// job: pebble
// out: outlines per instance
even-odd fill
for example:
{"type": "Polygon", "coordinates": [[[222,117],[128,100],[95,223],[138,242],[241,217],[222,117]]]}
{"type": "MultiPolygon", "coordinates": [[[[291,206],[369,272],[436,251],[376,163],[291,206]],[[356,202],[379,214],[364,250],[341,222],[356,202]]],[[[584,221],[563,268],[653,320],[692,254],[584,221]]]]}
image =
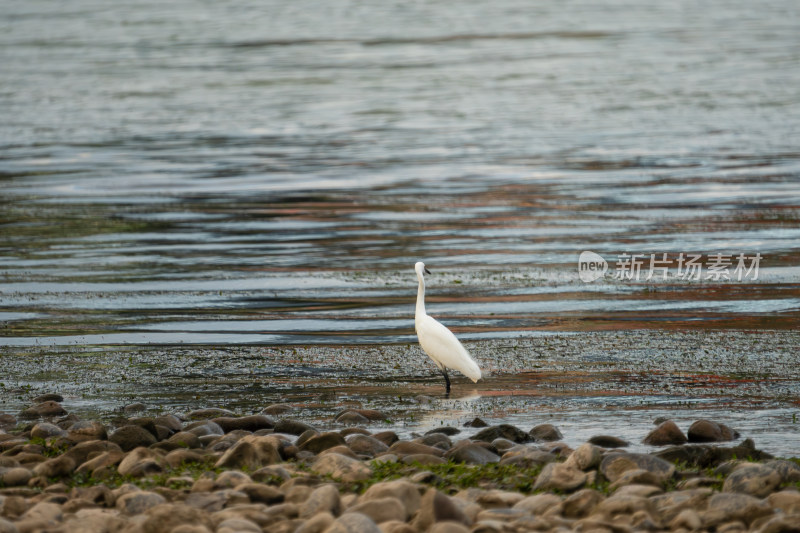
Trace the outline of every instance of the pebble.
{"type": "MultiPolygon", "coordinates": [[[[617,532],[654,530],[776,533],[795,529],[800,513],[800,494],[792,488],[800,479],[800,467],[792,461],[771,459],[749,439],[732,448],[711,444],[677,444],[681,431],[667,419],[659,424],[659,439],[644,438],[650,444],[663,441],[665,448],[649,453],[627,453],[608,449],[625,442],[610,436],[599,436],[570,450],[553,424],[540,424],[527,433],[507,423],[486,427],[466,439],[458,428],[441,426],[411,440],[400,438],[395,431],[370,432],[366,427],[329,431],[299,420],[270,418],[289,411],[278,407],[270,413],[242,416],[218,409],[192,411],[186,424],[175,415],[119,419],[113,432],[100,422],[79,420],[74,414],[55,421],[39,420],[0,436],[0,532],[57,531],[61,533],[104,531],[192,533],[275,532],[320,533],[326,532],[439,533],[587,530],[617,532]],[[464,489],[448,474],[421,465],[437,465],[452,461],[452,470],[464,469],[465,481],[481,466],[496,463],[521,469],[503,479],[475,479],[473,488],[464,489]],[[399,463],[401,479],[376,482],[373,478],[381,464],[399,463]],[[513,489],[515,483],[527,483],[528,490],[544,491],[530,496],[513,489]],[[664,457],[690,459],[678,468],[664,457]],[[116,487],[118,473],[133,481],[116,487]],[[522,468],[541,468],[535,478],[522,468]]],[[[359,408],[340,412],[355,414],[371,423],[388,418],[384,412],[359,408]]],[[[726,437],[725,425],[700,420],[692,426],[716,428],[726,437]]]]}
{"type": "Polygon", "coordinates": [[[688,440],[686,436],[672,420],[666,420],[660,424],[654,429],[644,438],[643,443],[654,446],[676,445],[685,444],[688,440]]]}

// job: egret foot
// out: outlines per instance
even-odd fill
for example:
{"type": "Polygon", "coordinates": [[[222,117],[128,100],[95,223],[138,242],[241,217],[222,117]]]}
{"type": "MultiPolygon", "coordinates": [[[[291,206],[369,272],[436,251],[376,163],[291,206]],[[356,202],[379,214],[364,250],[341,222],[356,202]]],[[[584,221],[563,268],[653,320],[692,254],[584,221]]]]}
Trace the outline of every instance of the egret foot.
{"type": "Polygon", "coordinates": [[[446,394],[448,394],[449,395],[451,387],[449,377],[445,368],[442,368],[441,371],[445,379],[446,385],[446,394]]]}

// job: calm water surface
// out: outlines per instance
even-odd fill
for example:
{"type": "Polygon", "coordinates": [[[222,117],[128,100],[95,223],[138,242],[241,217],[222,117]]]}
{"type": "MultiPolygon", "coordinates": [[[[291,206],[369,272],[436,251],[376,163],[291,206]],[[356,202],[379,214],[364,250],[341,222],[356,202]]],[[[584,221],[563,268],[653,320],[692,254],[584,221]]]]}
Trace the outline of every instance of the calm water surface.
{"type": "Polygon", "coordinates": [[[234,404],[243,412],[269,400],[310,401],[309,389],[337,408],[350,400],[399,410],[394,386],[434,396],[432,424],[480,413],[512,422],[528,410],[550,413],[582,437],[588,412],[609,432],[637,432],[665,409],[688,421],[699,416],[731,417],[768,447],[797,454],[781,444],[797,431],[800,277],[800,7],[788,0],[760,4],[735,0],[644,5],[638,2],[363,2],[131,2],[112,4],[84,0],[62,3],[6,1],[0,11],[0,382],[9,392],[0,407],[11,411],[28,402],[28,391],[63,390],[68,407],[112,409],[141,397],[165,408],[234,404]],[[435,370],[414,345],[412,313],[416,287],[412,266],[417,259],[431,267],[428,309],[465,339],[489,375],[467,404],[441,399],[435,370]],[[620,254],[668,254],[673,268],[680,253],[762,255],[757,280],[617,280],[612,276],[620,254]],[[557,362],[566,350],[574,366],[603,360],[614,372],[587,374],[593,393],[553,394],[551,384],[584,392],[571,367],[557,362]],[[589,284],[578,279],[577,257],[584,249],[598,253],[611,264],[607,276],[589,284]],[[203,395],[189,394],[196,376],[182,357],[216,370],[197,374],[226,384],[203,395]],[[724,375],[710,396],[694,384],[664,394],[665,382],[724,375]],[[643,374],[657,355],[666,377],[642,392],[643,374]],[[684,354],[705,351],[722,365],[706,372],[684,354]],[[322,364],[315,351],[324,348],[340,355],[342,363],[322,364]],[[275,350],[298,350],[308,357],[281,359],[275,350]],[[367,378],[351,379],[346,369],[369,367],[367,378]],[[323,392],[319,379],[335,379],[339,390],[323,392]],[[504,394],[513,394],[513,410],[496,402],[504,394]],[[746,412],[763,408],[760,427],[746,412]]]}

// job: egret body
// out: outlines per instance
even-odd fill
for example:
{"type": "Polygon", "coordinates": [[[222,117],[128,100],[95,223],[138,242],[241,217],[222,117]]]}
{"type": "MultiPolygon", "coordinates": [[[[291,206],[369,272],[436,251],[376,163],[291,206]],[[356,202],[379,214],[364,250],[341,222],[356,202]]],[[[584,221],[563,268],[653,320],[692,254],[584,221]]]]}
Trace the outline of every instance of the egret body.
{"type": "Polygon", "coordinates": [[[419,284],[416,304],[415,321],[415,327],[419,343],[427,355],[432,359],[444,376],[446,384],[446,392],[450,393],[450,380],[447,372],[448,368],[459,371],[476,382],[481,378],[481,370],[464,347],[450,330],[426,313],[424,300],[425,296],[425,289],[424,274],[429,273],[423,262],[416,262],[415,269],[419,284]]]}

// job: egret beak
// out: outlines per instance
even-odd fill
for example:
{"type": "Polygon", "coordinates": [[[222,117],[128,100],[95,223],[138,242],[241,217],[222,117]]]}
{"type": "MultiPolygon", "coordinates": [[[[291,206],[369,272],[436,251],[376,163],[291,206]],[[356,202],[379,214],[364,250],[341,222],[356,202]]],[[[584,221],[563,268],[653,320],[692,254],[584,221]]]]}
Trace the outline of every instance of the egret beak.
{"type": "Polygon", "coordinates": [[[431,273],[427,267],[424,270],[425,273],[430,275],[431,273]]]}

